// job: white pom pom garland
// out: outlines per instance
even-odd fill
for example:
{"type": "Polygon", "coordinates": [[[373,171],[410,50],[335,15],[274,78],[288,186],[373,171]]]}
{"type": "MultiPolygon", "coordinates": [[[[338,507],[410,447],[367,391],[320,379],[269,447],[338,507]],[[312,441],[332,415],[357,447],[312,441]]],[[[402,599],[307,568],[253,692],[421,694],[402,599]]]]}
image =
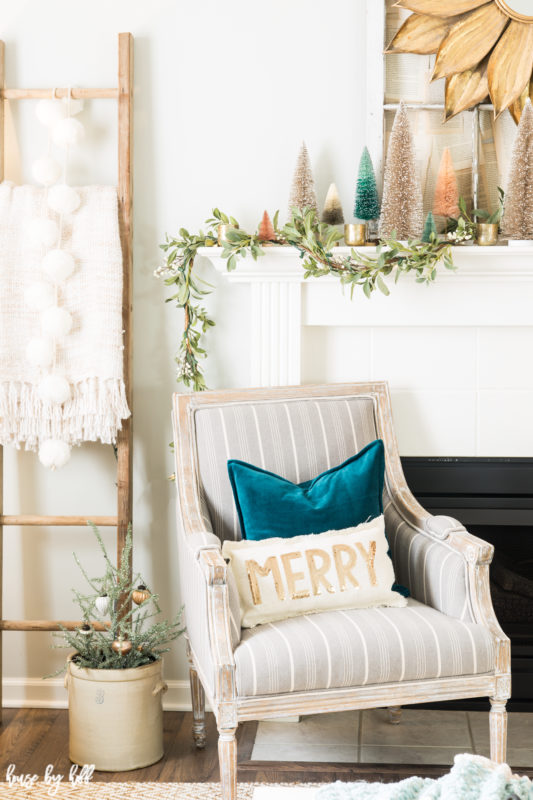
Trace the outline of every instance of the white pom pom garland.
{"type": "Polygon", "coordinates": [[[71,255],[59,249],[51,249],[44,257],[42,263],[43,270],[47,277],[55,283],[61,283],[71,276],[75,269],[75,261],[71,255]]]}
{"type": "Polygon", "coordinates": [[[39,183],[45,186],[50,186],[58,181],[61,176],[61,167],[56,160],[51,157],[38,158],[33,164],[32,169],[33,176],[37,183],[39,183]]]}
{"type": "Polygon", "coordinates": [[[47,127],[53,126],[67,117],[68,109],[66,105],[60,100],[54,99],[43,99],[37,103],[35,111],[37,118],[41,123],[47,127]]]}
{"type": "Polygon", "coordinates": [[[70,460],[70,447],[66,442],[56,439],[47,439],[40,444],[39,453],[39,459],[44,466],[53,470],[63,466],[70,460]]]}
{"type": "Polygon", "coordinates": [[[55,305],[55,292],[52,285],[44,281],[37,281],[29,286],[25,292],[25,302],[28,308],[33,311],[42,311],[55,305]]]}
{"type": "Polygon", "coordinates": [[[85,134],[85,130],[83,124],[75,118],[68,117],[56,123],[52,130],[52,137],[53,141],[57,146],[64,147],[68,147],[76,145],[81,141],[85,134]]]}
{"type": "Polygon", "coordinates": [[[73,321],[69,312],[62,308],[54,306],[43,311],[41,319],[42,333],[55,339],[60,339],[67,335],[71,330],[73,321]]]}
{"type": "Polygon", "coordinates": [[[29,342],[26,348],[26,357],[28,361],[32,366],[42,368],[47,368],[53,363],[55,351],[54,343],[50,339],[44,338],[32,338],[29,342]]]}
{"type": "Polygon", "coordinates": [[[48,192],[47,202],[50,209],[61,215],[64,214],[70,214],[77,210],[80,204],[80,198],[78,193],[71,187],[65,184],[59,184],[50,188],[48,192]]]}
{"type": "Polygon", "coordinates": [[[61,375],[51,373],[45,376],[41,381],[38,387],[38,391],[41,398],[44,402],[48,402],[54,404],[62,404],[71,398],[71,390],[68,381],[61,375]]]}
{"type": "Polygon", "coordinates": [[[28,237],[33,244],[47,248],[54,246],[58,242],[59,234],[59,228],[56,222],[50,219],[44,218],[36,218],[30,222],[28,233],[28,237]]]}

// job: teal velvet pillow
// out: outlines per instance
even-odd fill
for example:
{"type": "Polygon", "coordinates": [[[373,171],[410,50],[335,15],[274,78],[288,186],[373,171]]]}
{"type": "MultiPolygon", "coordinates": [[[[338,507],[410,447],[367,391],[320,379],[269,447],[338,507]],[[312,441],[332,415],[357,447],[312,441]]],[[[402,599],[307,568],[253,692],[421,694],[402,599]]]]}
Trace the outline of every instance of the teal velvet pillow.
{"type": "Polygon", "coordinates": [[[376,440],[345,462],[321,474],[312,480],[299,484],[295,484],[273,473],[239,460],[228,460],[228,471],[239,516],[243,539],[258,540],[272,537],[289,538],[294,536],[349,528],[379,516],[383,513],[382,497],[384,481],[384,446],[382,440],[376,440]]]}

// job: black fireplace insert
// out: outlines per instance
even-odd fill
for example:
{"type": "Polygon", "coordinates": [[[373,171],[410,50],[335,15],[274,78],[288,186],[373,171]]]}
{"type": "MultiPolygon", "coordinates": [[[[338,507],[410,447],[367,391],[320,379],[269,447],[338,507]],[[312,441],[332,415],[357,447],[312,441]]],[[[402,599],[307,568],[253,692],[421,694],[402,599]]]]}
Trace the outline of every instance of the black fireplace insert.
{"type": "MultiPolygon", "coordinates": [[[[513,710],[533,711],[533,458],[499,458],[403,457],[402,462],[407,482],[414,495],[429,512],[436,515],[442,514],[456,518],[472,533],[495,545],[495,555],[491,570],[491,590],[496,613],[502,627],[511,640],[513,693],[509,708],[513,710]]],[[[474,700],[446,705],[458,708],[486,708],[486,702],[474,700]]]]}

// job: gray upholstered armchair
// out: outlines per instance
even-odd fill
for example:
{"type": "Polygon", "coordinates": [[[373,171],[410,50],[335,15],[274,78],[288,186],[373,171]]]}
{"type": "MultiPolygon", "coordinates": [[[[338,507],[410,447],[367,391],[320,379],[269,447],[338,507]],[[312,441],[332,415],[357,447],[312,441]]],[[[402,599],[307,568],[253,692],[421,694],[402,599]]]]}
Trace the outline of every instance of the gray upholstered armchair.
{"type": "Polygon", "coordinates": [[[429,701],[485,696],[490,698],[491,757],[500,763],[506,756],[506,702],[510,695],[510,646],[493,613],[489,585],[489,567],[494,547],[469,534],[461,524],[447,517],[431,517],[414,499],[405,483],[393,429],[387,384],[373,383],[174,395],[176,471],[179,500],[178,527],[181,584],[186,613],[194,719],[193,734],[198,748],[205,745],[204,690],[215,713],[219,732],[219,756],[224,800],[236,798],[236,728],[241,721],[351,709],[398,706],[429,701]],[[226,466],[230,457],[248,461],[300,483],[347,459],[377,437],[384,440],[386,452],[385,519],[397,580],[411,589],[408,607],[325,612],[241,630],[237,592],[220,550],[222,541],[241,537],[226,466]]]}

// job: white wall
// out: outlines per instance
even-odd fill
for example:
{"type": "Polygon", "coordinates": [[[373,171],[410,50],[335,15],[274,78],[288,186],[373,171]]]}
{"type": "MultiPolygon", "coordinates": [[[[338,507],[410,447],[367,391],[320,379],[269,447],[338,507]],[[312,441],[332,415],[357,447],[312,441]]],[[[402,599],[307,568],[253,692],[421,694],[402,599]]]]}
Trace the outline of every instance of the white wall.
{"type": "MultiPolygon", "coordinates": [[[[174,488],[166,480],[173,467],[168,445],[171,438],[169,412],[171,391],[175,390],[173,356],[180,320],[175,310],[163,304],[164,288],[151,277],[164,234],[183,226],[197,229],[215,204],[238,217],[246,227],[255,225],[264,209],[286,208],[291,174],[301,140],[306,139],[314,166],[320,203],[331,180],[337,183],[347,214],[351,211],[357,163],[364,140],[365,102],[365,0],[272,0],[266,3],[255,0],[84,0],[0,0],[0,36],[6,44],[8,86],[116,85],[116,32],[131,31],[135,37],[135,232],[134,236],[135,396],[135,565],[160,592],[164,609],[170,614],[180,604],[174,537],[174,488]]],[[[82,585],[72,561],[74,548],[92,573],[99,570],[91,535],[77,530],[6,530],[4,616],[14,618],[70,618],[75,614],[69,587],[82,585]]],[[[32,454],[7,452],[5,513],[114,513],[114,464],[111,449],[86,445],[58,474],[46,474],[32,454]]],[[[230,312],[242,308],[246,287],[228,286],[211,273],[210,278],[221,287],[210,303],[214,313],[225,311],[223,323],[208,337],[212,358],[207,373],[211,387],[245,385],[248,361],[241,330],[244,318],[230,312]]],[[[16,703],[23,697],[47,703],[48,693],[38,683],[22,684],[59,668],[63,653],[49,650],[50,634],[5,633],[4,666],[8,701],[16,703]]],[[[82,183],[115,182],[115,127],[113,101],[88,103],[82,117],[89,135],[72,162],[71,180],[82,183]]],[[[8,119],[9,148],[6,178],[27,181],[30,162],[44,147],[43,133],[33,115],[32,102],[17,105],[8,119]]],[[[167,659],[166,675],[173,682],[187,678],[181,642],[167,659]]],[[[173,702],[184,700],[178,683],[173,702]]]]}

